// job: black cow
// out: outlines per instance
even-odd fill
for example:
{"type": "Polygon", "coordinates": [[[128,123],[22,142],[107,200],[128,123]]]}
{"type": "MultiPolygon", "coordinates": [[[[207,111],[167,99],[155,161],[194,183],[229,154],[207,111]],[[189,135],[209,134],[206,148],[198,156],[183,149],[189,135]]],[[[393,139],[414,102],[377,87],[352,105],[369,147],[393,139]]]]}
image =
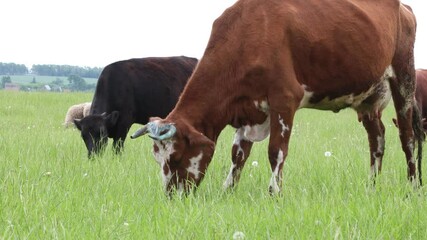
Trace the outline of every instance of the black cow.
{"type": "Polygon", "coordinates": [[[100,153],[107,146],[108,138],[114,138],[113,147],[116,152],[120,152],[123,148],[124,141],[132,123],[146,124],[151,116],[158,116],[165,117],[174,107],[179,97],[195,67],[198,61],[197,59],[183,56],[177,57],[155,57],[125,60],[113,63],[105,67],[99,78],[93,100],[89,116],[74,121],[75,125],[79,130],[88,150],[89,159],[94,154],[100,153]]]}

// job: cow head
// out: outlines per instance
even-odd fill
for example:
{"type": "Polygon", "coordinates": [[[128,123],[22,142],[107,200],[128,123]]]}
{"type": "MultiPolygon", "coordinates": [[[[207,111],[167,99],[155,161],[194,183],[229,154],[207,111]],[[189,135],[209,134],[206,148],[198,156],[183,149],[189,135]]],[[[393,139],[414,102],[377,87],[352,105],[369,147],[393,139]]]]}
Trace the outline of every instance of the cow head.
{"type": "Polygon", "coordinates": [[[73,121],[75,125],[81,132],[81,136],[87,148],[88,152],[88,157],[91,158],[95,154],[99,154],[105,147],[108,141],[108,130],[112,128],[116,123],[119,116],[119,111],[114,111],[109,114],[104,113],[102,114],[95,114],[86,116],[82,119],[77,119],[73,121]]]}
{"type": "Polygon", "coordinates": [[[202,180],[213,155],[215,146],[214,142],[185,122],[181,121],[175,122],[170,122],[156,118],[152,118],[150,122],[136,132],[130,137],[133,139],[145,134],[154,140],[153,151],[154,156],[161,168],[163,182],[166,193],[170,196],[173,191],[188,193],[193,187],[197,187],[202,180]]]}

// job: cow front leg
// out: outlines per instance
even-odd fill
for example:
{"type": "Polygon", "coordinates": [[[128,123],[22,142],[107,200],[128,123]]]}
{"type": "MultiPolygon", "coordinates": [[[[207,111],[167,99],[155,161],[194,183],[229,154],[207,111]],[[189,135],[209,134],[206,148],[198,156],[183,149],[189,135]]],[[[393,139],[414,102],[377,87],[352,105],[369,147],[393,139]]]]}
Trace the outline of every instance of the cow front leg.
{"type": "Polygon", "coordinates": [[[127,134],[132,124],[126,121],[119,121],[117,124],[115,131],[115,135],[113,143],[113,149],[116,154],[121,154],[124,148],[124,143],[126,139],[127,134]]]}
{"type": "Polygon", "coordinates": [[[243,127],[236,130],[236,131],[232,148],[232,164],[228,175],[223,185],[224,189],[228,189],[233,188],[238,184],[241,174],[241,172],[250,153],[253,143],[253,142],[246,139],[244,135],[245,129],[243,127]]]}
{"type": "Polygon", "coordinates": [[[281,193],[282,187],[283,176],[282,172],[285,160],[288,153],[288,148],[292,126],[293,123],[294,111],[288,111],[279,113],[277,112],[271,111],[270,139],[268,152],[270,165],[271,166],[272,174],[270,181],[269,188],[269,192],[273,195],[281,193]]]}
{"type": "Polygon", "coordinates": [[[115,154],[119,154],[123,151],[124,145],[124,139],[120,138],[115,138],[113,141],[113,149],[115,153],[115,154]]]}
{"type": "Polygon", "coordinates": [[[121,154],[124,148],[124,144],[128,130],[126,129],[119,129],[118,132],[119,133],[117,137],[114,138],[113,145],[113,149],[116,155],[117,154],[121,154]]]}
{"type": "Polygon", "coordinates": [[[383,155],[384,155],[385,143],[385,128],[378,114],[367,114],[361,115],[361,119],[364,127],[367,132],[370,150],[370,177],[375,184],[375,177],[381,172],[383,155]]]}

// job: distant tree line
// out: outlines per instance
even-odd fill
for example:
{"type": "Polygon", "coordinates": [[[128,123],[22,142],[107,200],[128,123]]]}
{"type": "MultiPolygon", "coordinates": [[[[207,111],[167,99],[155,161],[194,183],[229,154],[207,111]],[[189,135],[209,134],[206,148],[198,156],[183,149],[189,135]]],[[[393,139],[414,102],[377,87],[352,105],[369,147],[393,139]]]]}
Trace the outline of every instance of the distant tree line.
{"type": "Polygon", "coordinates": [[[103,68],[93,67],[95,68],[64,65],[33,65],[30,72],[24,64],[6,63],[0,63],[0,76],[2,75],[0,82],[0,89],[4,89],[7,83],[13,83],[13,75],[25,75],[31,73],[33,76],[33,80],[27,84],[19,82],[20,90],[25,91],[37,91],[41,90],[54,91],[61,91],[65,89],[73,91],[93,91],[97,84],[87,84],[84,78],[98,78],[103,68]],[[41,76],[53,76],[57,79],[48,84],[44,83],[38,83],[36,80],[36,75],[41,76]],[[68,84],[61,79],[60,77],[67,77],[68,84]]]}
{"type": "Polygon", "coordinates": [[[28,74],[28,72],[29,72],[27,68],[24,64],[6,63],[0,63],[0,75],[21,75],[28,74]]]}
{"type": "MultiPolygon", "coordinates": [[[[94,91],[97,84],[88,84],[82,77],[75,75],[71,75],[67,77],[68,84],[62,79],[58,77],[53,81],[49,83],[38,83],[34,78],[32,82],[28,83],[23,83],[19,84],[21,91],[41,91],[39,90],[48,91],[53,91],[60,92],[66,89],[72,91],[94,91]]],[[[0,83],[0,89],[4,89],[7,83],[12,83],[12,78],[9,76],[2,76],[0,83]]]]}
{"type": "MultiPolygon", "coordinates": [[[[103,68],[95,67],[93,68],[89,67],[84,67],[65,65],[41,65],[37,64],[32,66],[31,71],[32,75],[33,74],[47,76],[65,76],[65,77],[73,75],[79,76],[85,78],[98,78],[103,68]]],[[[22,75],[27,74],[30,72],[28,68],[23,64],[7,63],[0,63],[0,75],[22,75]]]]}
{"type": "Polygon", "coordinates": [[[31,72],[34,74],[46,76],[69,76],[74,75],[82,77],[91,78],[98,78],[102,70],[102,68],[96,67],[93,68],[89,67],[84,67],[65,65],[32,65],[31,72]]]}

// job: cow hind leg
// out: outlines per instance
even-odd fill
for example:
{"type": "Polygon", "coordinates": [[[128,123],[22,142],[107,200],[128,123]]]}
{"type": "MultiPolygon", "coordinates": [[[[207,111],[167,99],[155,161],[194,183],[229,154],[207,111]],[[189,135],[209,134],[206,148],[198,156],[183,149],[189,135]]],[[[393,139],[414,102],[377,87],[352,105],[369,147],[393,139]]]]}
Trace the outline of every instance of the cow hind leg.
{"type": "Polygon", "coordinates": [[[421,116],[414,100],[415,84],[415,72],[413,65],[409,64],[410,66],[395,68],[396,76],[390,83],[394,105],[396,110],[397,122],[402,149],[405,155],[407,164],[407,176],[410,181],[415,181],[416,176],[416,167],[414,155],[415,143],[418,143],[418,154],[419,174],[420,184],[421,182],[421,170],[422,148],[422,141],[424,141],[424,133],[421,124],[421,116]]]}
{"type": "Polygon", "coordinates": [[[384,155],[385,143],[385,128],[380,118],[380,116],[376,115],[364,114],[361,118],[364,127],[367,132],[370,150],[370,170],[371,168],[370,176],[373,183],[375,184],[375,179],[377,175],[381,172],[383,155],[384,155]]]}
{"type": "Polygon", "coordinates": [[[228,189],[233,188],[237,185],[240,178],[241,172],[247,159],[249,156],[253,143],[254,142],[245,139],[244,134],[244,129],[243,127],[236,130],[235,136],[232,148],[232,164],[228,175],[223,185],[224,189],[228,189]]]}

